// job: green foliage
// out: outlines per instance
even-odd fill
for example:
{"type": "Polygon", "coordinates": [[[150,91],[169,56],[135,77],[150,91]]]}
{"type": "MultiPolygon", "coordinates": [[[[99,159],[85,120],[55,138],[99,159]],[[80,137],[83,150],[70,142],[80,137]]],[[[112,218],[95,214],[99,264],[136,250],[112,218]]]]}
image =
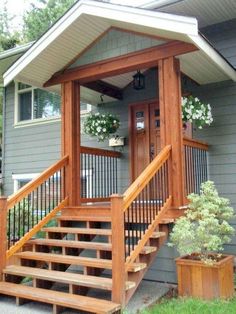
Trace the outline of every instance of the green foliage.
{"type": "Polygon", "coordinates": [[[47,0],[49,1],[41,0],[37,0],[38,4],[31,3],[31,9],[25,13],[23,18],[24,20],[24,40],[27,42],[36,40],[45,32],[76,2],[76,0],[47,0]]]}
{"type": "Polygon", "coordinates": [[[116,116],[109,114],[92,113],[85,119],[84,124],[84,129],[85,133],[91,136],[97,137],[99,141],[103,141],[108,138],[109,138],[110,134],[112,134],[116,132],[120,125],[120,121],[119,120],[116,116]]]}
{"type": "Polygon", "coordinates": [[[182,255],[195,253],[199,253],[201,260],[207,263],[213,263],[213,257],[209,254],[212,252],[218,252],[223,250],[223,244],[231,242],[231,237],[234,233],[234,228],[229,225],[228,221],[234,216],[234,212],[233,208],[229,206],[229,200],[225,198],[220,197],[212,181],[207,181],[201,185],[200,195],[196,194],[191,194],[187,197],[190,202],[189,207],[184,216],[179,218],[176,223],[170,236],[171,241],[170,246],[176,246],[178,251],[182,255]]]}
{"type": "Polygon", "coordinates": [[[3,9],[0,12],[0,52],[6,50],[13,48],[20,42],[19,33],[15,32],[12,33],[10,30],[10,24],[14,16],[10,16],[7,10],[7,1],[4,1],[3,5],[3,9]]]}
{"type": "Polygon", "coordinates": [[[161,302],[149,309],[141,312],[141,314],[175,314],[173,313],[180,314],[200,314],[198,313],[205,314],[236,314],[236,298],[229,300],[223,300],[205,301],[197,299],[185,298],[180,298],[176,299],[174,298],[170,300],[164,299],[161,302]]]}

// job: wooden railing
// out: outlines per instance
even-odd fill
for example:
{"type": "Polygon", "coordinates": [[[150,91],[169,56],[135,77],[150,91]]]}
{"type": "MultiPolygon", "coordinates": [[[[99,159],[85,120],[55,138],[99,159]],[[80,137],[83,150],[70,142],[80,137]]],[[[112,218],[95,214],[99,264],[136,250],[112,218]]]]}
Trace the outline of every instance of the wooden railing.
{"type": "Polygon", "coordinates": [[[37,177],[17,191],[17,192],[8,198],[2,198],[0,202],[0,217],[1,221],[0,236],[1,243],[0,250],[1,261],[0,268],[0,274],[5,264],[6,259],[12,256],[17,251],[22,248],[25,243],[34,235],[61,209],[67,204],[67,198],[64,192],[65,168],[68,163],[68,156],[66,156],[50,167],[37,177]]]}
{"type": "Polygon", "coordinates": [[[118,192],[118,160],[121,156],[121,153],[113,151],[95,148],[85,147],[81,146],[81,162],[80,160],[81,167],[81,202],[98,201],[105,201],[110,200],[110,195],[118,192]]]}
{"type": "Polygon", "coordinates": [[[128,269],[138,256],[156,228],[168,209],[170,208],[172,199],[169,182],[171,177],[170,160],[171,146],[166,146],[154,159],[141,174],[131,185],[126,191],[123,196],[116,195],[112,195],[111,200],[112,232],[112,269],[117,270],[112,273],[113,284],[112,295],[113,301],[123,303],[125,298],[124,293],[124,283],[128,269]]]}
{"type": "Polygon", "coordinates": [[[185,191],[186,195],[193,193],[199,193],[200,189],[201,183],[208,180],[208,167],[207,160],[208,144],[202,141],[188,138],[184,138],[184,154],[185,176],[185,191]]]}

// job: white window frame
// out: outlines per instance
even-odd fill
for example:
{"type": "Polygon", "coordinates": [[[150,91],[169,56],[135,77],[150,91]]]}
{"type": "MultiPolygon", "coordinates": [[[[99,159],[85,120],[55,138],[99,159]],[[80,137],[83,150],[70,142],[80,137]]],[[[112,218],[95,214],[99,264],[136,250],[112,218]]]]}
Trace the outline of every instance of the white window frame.
{"type": "MultiPolygon", "coordinates": [[[[30,181],[40,175],[40,173],[28,173],[26,174],[12,174],[13,184],[13,189],[14,193],[18,191],[19,189],[19,182],[23,180],[28,180],[30,181]]],[[[86,187],[87,191],[92,191],[92,178],[93,170],[91,169],[82,170],[82,178],[87,178],[86,183],[86,187]]],[[[92,194],[90,193],[89,197],[92,197],[92,194]]],[[[59,179],[60,175],[60,173],[58,177],[59,179]]]]}
{"type": "MultiPolygon", "coordinates": [[[[44,118],[33,118],[34,102],[34,90],[39,88],[31,86],[27,88],[20,90],[18,89],[18,85],[19,81],[15,81],[15,93],[14,120],[14,127],[16,128],[20,127],[24,127],[41,124],[57,122],[61,121],[61,115],[52,117],[44,118]],[[31,91],[32,92],[31,111],[31,119],[29,120],[19,121],[19,100],[18,96],[20,93],[27,92],[27,91],[31,91]]],[[[81,111],[80,113],[83,118],[85,116],[92,111],[92,105],[88,104],[87,103],[87,108],[81,111]]]]}
{"type": "Polygon", "coordinates": [[[14,192],[14,193],[19,190],[19,182],[23,180],[28,180],[30,181],[38,176],[41,173],[28,173],[26,174],[14,174],[12,175],[14,190],[13,188],[14,192]]]}
{"type": "Polygon", "coordinates": [[[49,123],[59,121],[61,120],[61,115],[44,118],[35,118],[33,117],[34,111],[34,90],[39,88],[33,86],[27,87],[29,88],[21,89],[19,91],[18,87],[20,82],[19,81],[15,81],[15,97],[14,122],[14,126],[17,127],[25,126],[30,125],[36,124],[49,123]],[[18,95],[26,92],[30,92],[32,93],[31,102],[31,119],[27,120],[19,121],[19,99],[18,95]]]}

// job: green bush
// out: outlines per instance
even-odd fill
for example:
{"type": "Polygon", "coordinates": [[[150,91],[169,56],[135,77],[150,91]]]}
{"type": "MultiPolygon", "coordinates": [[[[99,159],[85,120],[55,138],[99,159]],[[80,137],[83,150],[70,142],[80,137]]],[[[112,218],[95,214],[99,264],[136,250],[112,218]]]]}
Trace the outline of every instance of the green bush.
{"type": "Polygon", "coordinates": [[[200,194],[191,194],[188,196],[189,204],[189,209],[185,212],[185,216],[181,217],[177,220],[170,236],[170,241],[169,246],[175,246],[181,255],[190,255],[194,253],[198,253],[200,259],[206,263],[214,263],[215,259],[211,252],[219,252],[223,250],[223,244],[231,242],[231,237],[234,233],[234,229],[229,225],[229,220],[233,218],[234,214],[233,208],[229,206],[229,200],[219,196],[214,184],[211,180],[201,184],[201,189],[200,194]]]}

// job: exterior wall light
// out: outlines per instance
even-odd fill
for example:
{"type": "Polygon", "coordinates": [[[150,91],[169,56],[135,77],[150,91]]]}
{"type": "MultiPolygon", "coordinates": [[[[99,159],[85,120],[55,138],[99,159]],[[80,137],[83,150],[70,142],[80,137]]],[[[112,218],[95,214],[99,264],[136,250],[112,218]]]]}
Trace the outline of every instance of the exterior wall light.
{"type": "Polygon", "coordinates": [[[140,72],[140,70],[138,70],[136,74],[133,77],[133,87],[136,91],[137,90],[145,89],[145,75],[140,72]]]}

